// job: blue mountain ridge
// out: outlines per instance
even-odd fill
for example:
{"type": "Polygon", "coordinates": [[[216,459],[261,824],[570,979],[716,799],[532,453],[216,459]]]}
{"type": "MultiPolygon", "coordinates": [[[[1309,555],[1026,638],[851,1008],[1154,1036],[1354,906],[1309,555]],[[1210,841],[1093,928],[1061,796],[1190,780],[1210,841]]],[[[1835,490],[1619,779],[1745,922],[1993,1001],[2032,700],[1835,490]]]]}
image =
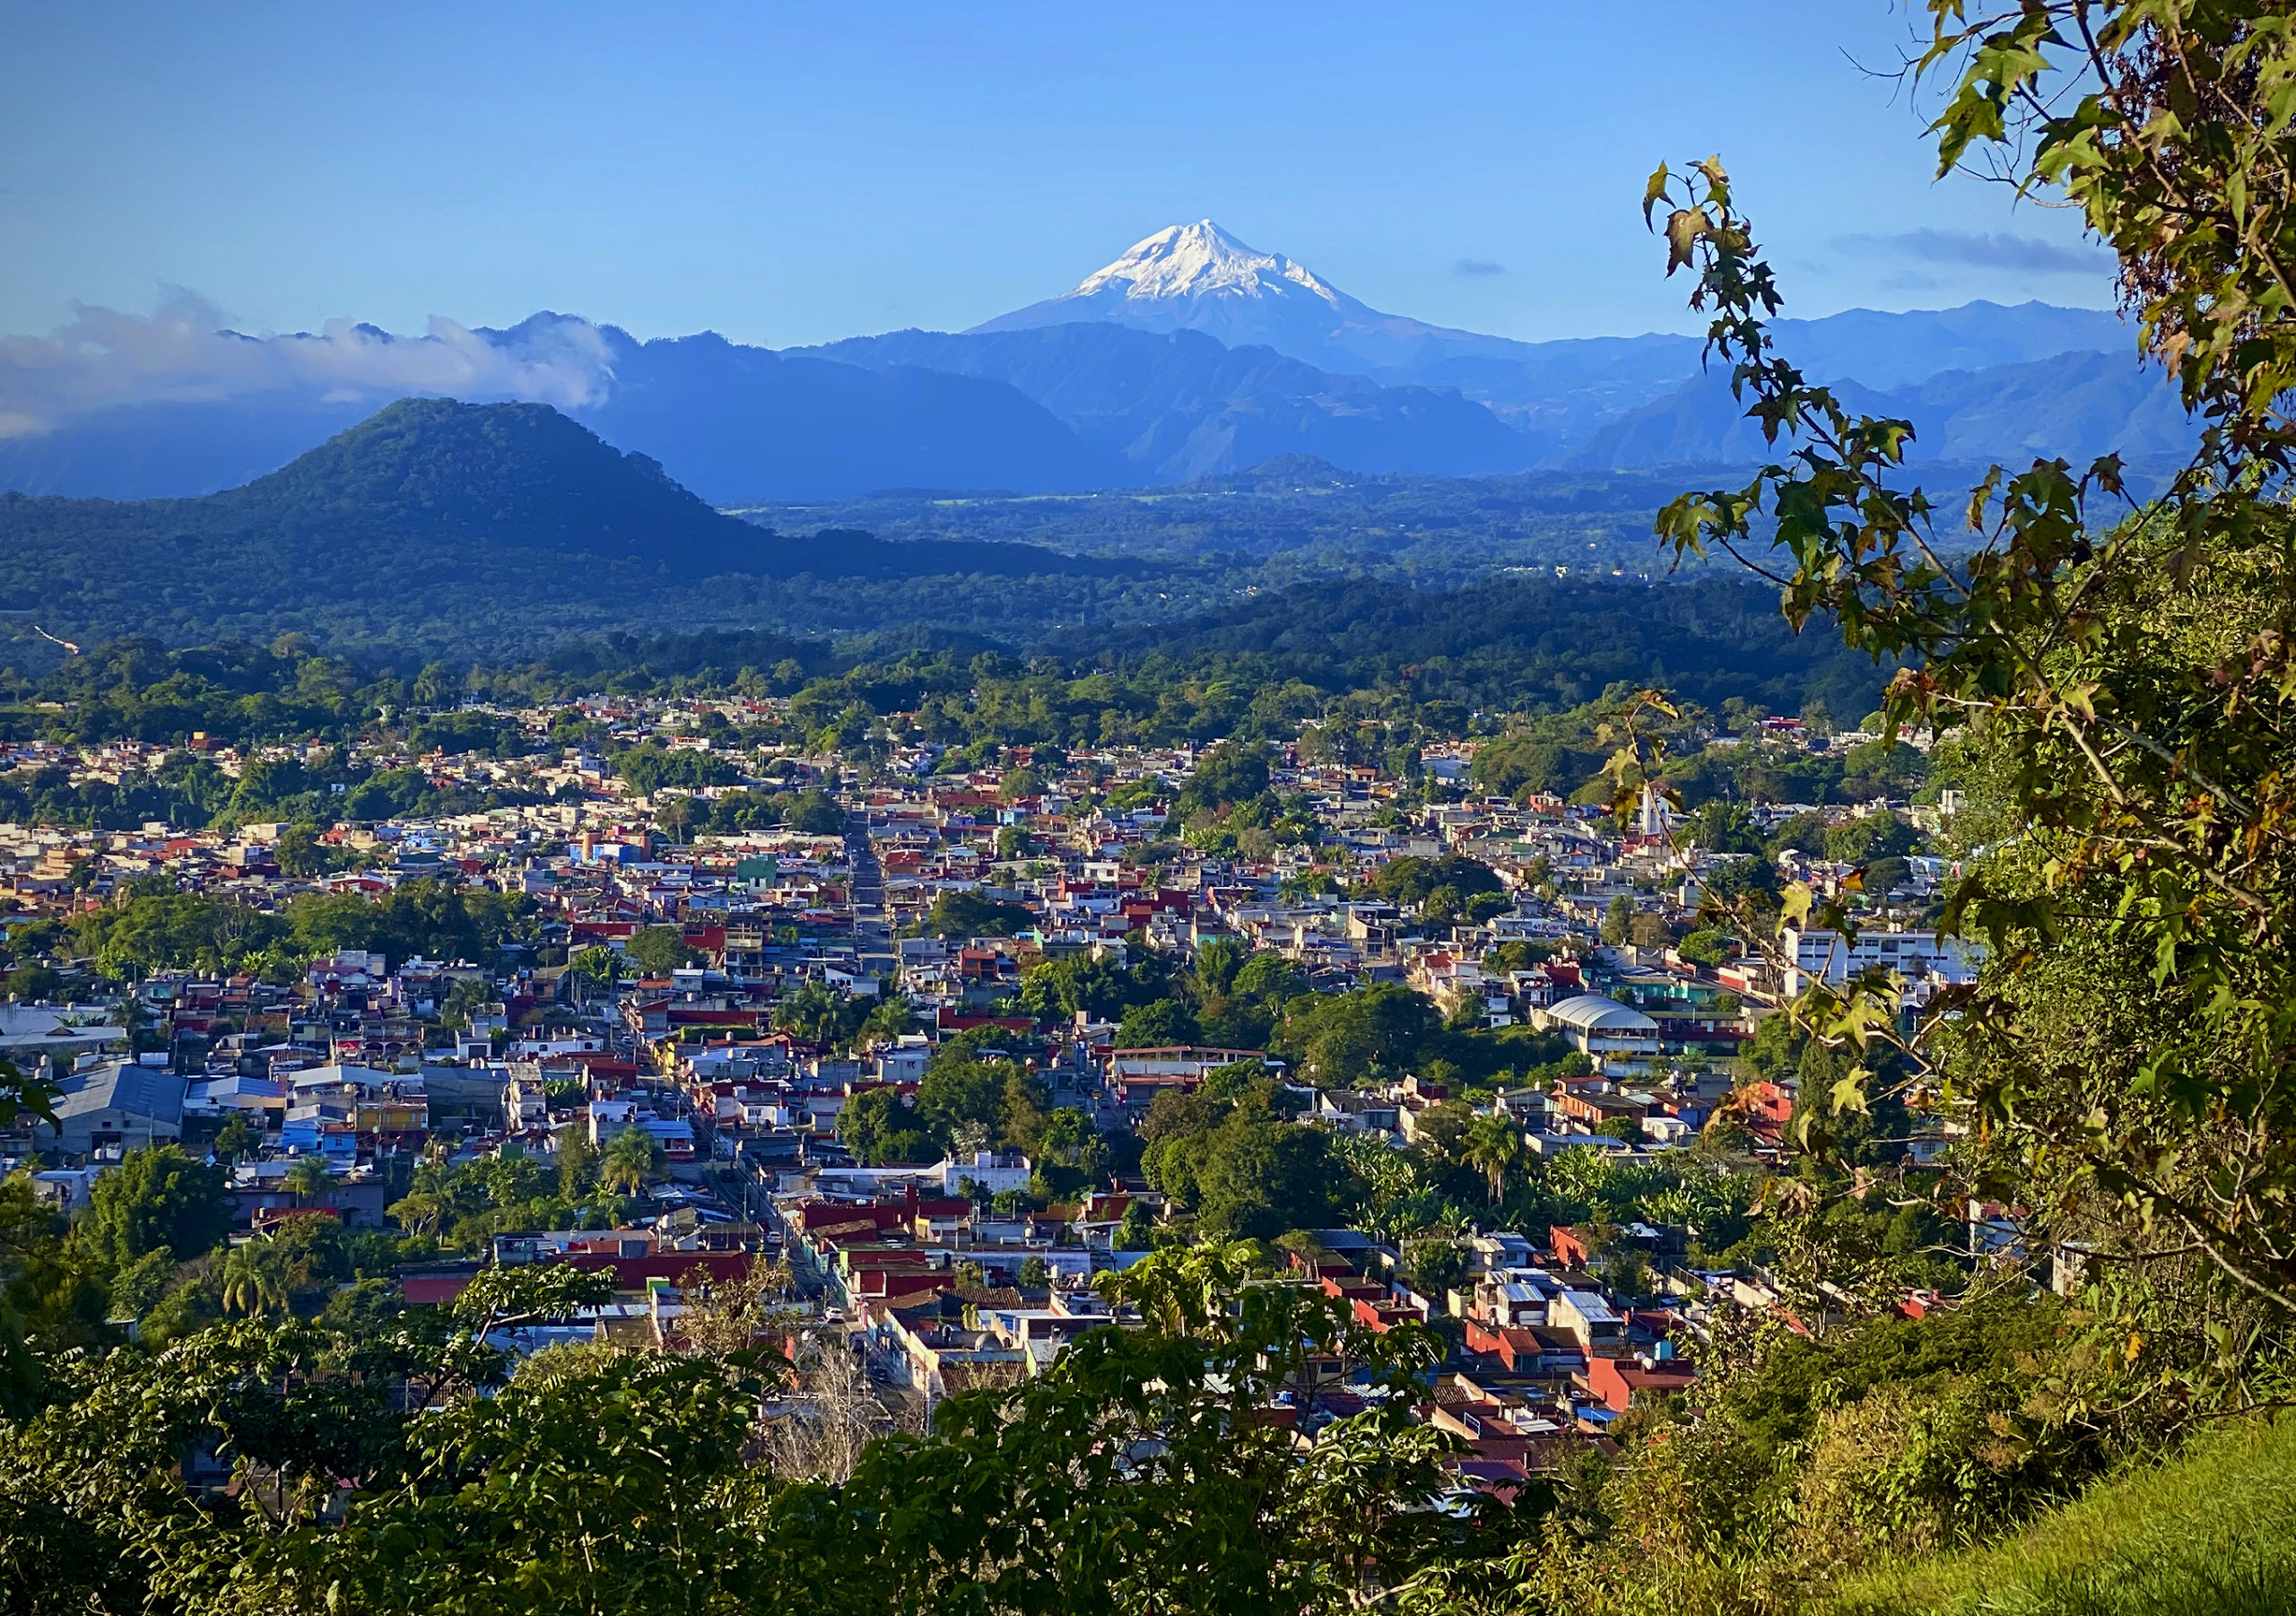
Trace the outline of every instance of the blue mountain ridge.
{"type": "MultiPolygon", "coordinates": [[[[1224,343],[1197,328],[1151,329],[1097,317],[953,334],[908,330],[779,352],[710,334],[641,342],[618,328],[544,313],[478,337],[509,352],[541,352],[574,326],[603,357],[596,397],[563,408],[614,448],[647,456],[710,504],[844,500],[892,488],[1039,493],[1186,482],[1286,456],[1309,456],[1353,472],[1463,475],[1748,461],[1761,453],[1718,375],[1701,372],[1699,339],[1665,334],[1525,343],[1422,328],[1402,364],[1331,369],[1262,342],[1224,343]]],[[[2178,454],[2191,432],[2159,374],[2140,369],[2127,329],[2104,311],[1976,303],[1954,309],[1894,314],[1863,310],[1777,326],[1779,346],[1815,379],[1839,382],[1851,402],[1915,419],[1922,453],[1963,461],[2124,449],[2133,456],[2178,454]]],[[[314,386],[200,401],[121,404],[67,420],[53,430],[0,439],[0,490],[128,500],[195,495],[238,486],[321,444],[399,395],[314,386]]]]}

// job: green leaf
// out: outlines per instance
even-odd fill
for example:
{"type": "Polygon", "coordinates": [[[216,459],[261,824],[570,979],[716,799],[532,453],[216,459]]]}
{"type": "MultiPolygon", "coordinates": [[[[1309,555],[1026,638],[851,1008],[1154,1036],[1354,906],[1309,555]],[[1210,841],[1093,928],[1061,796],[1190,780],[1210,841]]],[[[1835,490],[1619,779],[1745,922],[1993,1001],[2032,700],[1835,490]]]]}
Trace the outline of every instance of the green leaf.
{"type": "Polygon", "coordinates": [[[1791,882],[1785,886],[1780,894],[1780,906],[1782,923],[1792,927],[1801,925],[1807,920],[1814,898],[1813,891],[1805,882],[1791,882]]]}
{"type": "Polygon", "coordinates": [[[1666,196],[1670,176],[1667,164],[1662,161],[1654,170],[1647,185],[1643,205],[1643,213],[1647,228],[1650,227],[1656,205],[1666,196]]]}

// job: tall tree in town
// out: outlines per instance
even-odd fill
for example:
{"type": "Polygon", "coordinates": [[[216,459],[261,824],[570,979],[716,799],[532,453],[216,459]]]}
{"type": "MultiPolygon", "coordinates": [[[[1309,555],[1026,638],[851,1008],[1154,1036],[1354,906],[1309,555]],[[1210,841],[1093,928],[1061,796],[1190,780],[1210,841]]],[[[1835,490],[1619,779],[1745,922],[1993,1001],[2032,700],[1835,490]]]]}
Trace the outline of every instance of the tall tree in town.
{"type": "Polygon", "coordinates": [[[606,1186],[634,1195],[663,1172],[664,1149],[652,1134],[633,1121],[607,1142],[600,1168],[601,1179],[606,1186]]]}

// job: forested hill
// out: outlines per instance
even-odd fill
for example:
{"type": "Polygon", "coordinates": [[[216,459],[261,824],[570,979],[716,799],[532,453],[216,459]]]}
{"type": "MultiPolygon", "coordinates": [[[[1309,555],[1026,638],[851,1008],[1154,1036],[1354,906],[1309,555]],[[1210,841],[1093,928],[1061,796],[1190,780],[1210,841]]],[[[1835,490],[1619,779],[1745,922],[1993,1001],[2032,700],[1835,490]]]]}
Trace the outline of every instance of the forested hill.
{"type": "Polygon", "coordinates": [[[1181,562],[1279,560],[1293,569],[1394,565],[1408,569],[1420,582],[1460,582],[1498,568],[1526,566],[1632,575],[1664,569],[1652,533],[1652,516],[1688,485],[1725,473],[1533,473],[1512,476],[1464,478],[1354,473],[1312,456],[1288,455],[1265,460],[1245,470],[1160,491],[1111,490],[1074,496],[950,495],[892,491],[828,505],[765,505],[738,513],[770,527],[802,522],[861,528],[892,539],[938,538],[1056,544],[1077,552],[1181,562]]]}
{"type": "MultiPolygon", "coordinates": [[[[616,627],[652,618],[671,593],[710,578],[906,578],[926,574],[1115,577],[1135,569],[1121,561],[1082,560],[1029,545],[892,543],[840,529],[798,539],[720,515],[668,478],[652,459],[619,452],[547,405],[408,399],[395,404],[281,469],[242,487],[203,498],[130,502],[0,495],[0,606],[75,641],[146,632],[177,643],[237,635],[265,640],[284,629],[317,631],[334,643],[396,639],[478,647],[507,629],[532,632],[616,627]]],[[[717,592],[755,610],[763,604],[754,588],[717,592]]]]}
{"type": "Polygon", "coordinates": [[[437,539],[628,556],[685,571],[753,570],[778,548],[770,536],[742,532],[642,455],[620,453],[547,404],[474,404],[441,398],[400,400],[265,477],[203,500],[114,507],[170,526],[187,519],[219,534],[230,523],[250,534],[271,530],[313,535],[327,533],[394,540],[437,539]]]}
{"type": "MultiPolygon", "coordinates": [[[[268,647],[230,642],[177,650],[141,639],[92,646],[37,679],[0,674],[0,739],[182,741],[196,729],[237,743],[288,737],[347,739],[370,725],[379,706],[405,709],[426,683],[517,706],[590,692],[732,691],[795,698],[799,723],[818,730],[857,704],[883,717],[933,708],[962,727],[964,741],[1062,744],[1293,738],[1302,720],[1370,719],[1448,737],[1509,715],[1567,712],[1620,685],[1661,689],[1711,710],[1732,699],[1789,714],[1815,703],[1850,719],[1872,710],[1883,674],[1868,657],[1845,650],[1830,621],[1793,636],[1761,586],[1714,578],[1658,586],[1514,577],[1457,591],[1420,591],[1384,582],[1316,585],[1264,594],[1247,605],[1128,632],[996,643],[958,635],[901,649],[753,630],[615,634],[566,641],[537,658],[511,645],[425,667],[411,690],[413,664],[331,656],[291,636],[268,647]]],[[[438,740],[463,750],[522,738],[481,732],[438,740]]]]}
{"type": "Polygon", "coordinates": [[[1846,650],[1830,621],[1814,621],[1798,637],[1779,616],[1774,590],[1751,581],[1711,577],[1682,583],[1582,581],[1513,574],[1454,591],[1415,590],[1377,578],[1303,584],[1182,623],[1119,631],[1065,647],[1081,665],[1177,671],[1248,668],[1267,682],[1296,681],[1320,691],[1391,689],[1415,700],[1496,710],[1570,708],[1620,683],[1668,689],[1713,708],[1733,696],[1774,710],[1798,711],[1813,699],[1851,717],[1870,711],[1889,673],[1865,655],[1846,650]]]}
{"type": "MultiPolygon", "coordinates": [[[[1474,484],[1326,489],[1330,468],[1297,461],[1263,468],[1267,495],[1208,489],[1199,505],[1242,504],[1269,521],[1292,512],[1319,534],[1395,529],[1448,561],[1419,567],[1310,540],[1292,555],[1126,554],[1072,515],[1067,537],[1103,552],[1088,557],[918,526],[897,541],[832,526],[802,539],[716,513],[641,456],[622,454],[549,406],[404,400],[268,476],[216,496],[133,503],[0,496],[0,606],[48,633],[89,646],[133,635],[175,646],[237,639],[260,646],[294,630],[365,665],[520,665],[638,628],[867,636],[837,658],[846,665],[958,639],[1055,657],[1080,678],[1109,666],[1158,684],[1171,679],[1370,691],[1472,710],[1571,708],[1618,682],[1674,686],[1710,706],[1732,695],[1788,712],[1817,696],[1836,712],[1868,711],[1879,675],[1822,634],[1796,639],[1762,589],[1712,577],[1692,585],[1517,570],[1496,577],[1474,484]],[[1413,499],[1431,499],[1457,519],[1409,518],[1413,499]]],[[[1541,552],[1615,565],[1660,488],[1648,479],[1582,478],[1509,491],[1514,503],[1538,507],[1541,552]]],[[[36,669],[55,654],[43,642],[8,659],[36,669]]],[[[1051,539],[1065,526],[1057,520],[1013,531],[1051,539]]]]}

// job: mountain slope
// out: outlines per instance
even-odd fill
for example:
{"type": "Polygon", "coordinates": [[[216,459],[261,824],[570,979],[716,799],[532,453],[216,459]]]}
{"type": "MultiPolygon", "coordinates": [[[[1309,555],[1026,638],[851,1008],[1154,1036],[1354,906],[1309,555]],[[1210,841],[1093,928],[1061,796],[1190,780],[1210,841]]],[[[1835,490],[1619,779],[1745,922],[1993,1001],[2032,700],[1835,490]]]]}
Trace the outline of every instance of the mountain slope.
{"type": "MultiPolygon", "coordinates": [[[[1770,329],[1780,352],[1813,380],[1830,384],[1849,381],[1883,390],[1904,387],[1948,372],[2040,361],[2063,353],[2134,354],[2133,333],[2112,312],[2030,303],[2011,307],[1979,301],[1948,309],[1893,312],[1854,309],[1817,319],[1776,321],[1770,329]]],[[[1406,370],[1376,370],[1376,379],[1453,387],[1511,425],[1550,445],[1576,443],[1635,410],[1657,403],[1701,374],[1703,338],[1653,334],[1636,337],[1572,339],[1530,344],[1527,357],[1514,359],[1461,358],[1406,370]]]]}
{"type": "Polygon", "coordinates": [[[156,630],[177,639],[272,633],[321,621],[344,639],[386,639],[447,632],[501,639],[508,626],[627,624],[653,618],[666,600],[718,621],[786,578],[903,579],[924,576],[1112,578],[1139,570],[1126,561],[1073,557],[1034,546],[936,540],[901,544],[845,530],[789,536],[720,514],[668,479],[653,460],[619,452],[546,404],[403,400],[272,474],[238,489],[197,499],[124,502],[0,495],[0,608],[74,640],[156,630]]]}
{"type": "MultiPolygon", "coordinates": [[[[1847,379],[1832,383],[1838,396],[1852,411],[1911,421],[1916,430],[1911,459],[1954,464],[2018,463],[2058,456],[2078,464],[2115,449],[2138,466],[2180,461],[2191,452],[2198,431],[2160,373],[2120,354],[2071,352],[2042,360],[1931,376],[1918,384],[1883,392],[1847,379]]],[[[1784,447],[1768,447],[1722,372],[1714,370],[1605,426],[1560,460],[1567,469],[1597,471],[1669,465],[1749,465],[1775,458],[1784,447]]]]}
{"type": "Polygon", "coordinates": [[[626,556],[683,570],[727,570],[755,557],[755,532],[725,517],[668,478],[658,463],[640,455],[620,453],[557,411],[540,404],[468,404],[444,399],[403,400],[263,478],[167,515],[174,521],[215,519],[237,531],[387,535],[394,540],[513,544],[525,548],[626,556]]]}
{"type": "Polygon", "coordinates": [[[604,327],[613,365],[613,381],[603,402],[572,413],[608,442],[659,458],[712,504],[728,505],[761,499],[835,499],[887,488],[999,489],[1056,491],[1127,483],[1139,476],[1126,462],[1087,445],[1052,414],[996,378],[936,373],[908,367],[866,367],[731,343],[714,334],[639,343],[616,328],[604,327]]]}
{"type": "Polygon", "coordinates": [[[2074,352],[2135,357],[2135,330],[2110,310],[2057,307],[2035,301],[2010,307],[1979,300],[1950,309],[1892,312],[1854,308],[1820,318],[1778,320],[1770,330],[1781,352],[1814,380],[1830,381],[1849,377],[1877,389],[1899,388],[1947,372],[2045,360],[2074,352]]]}
{"type": "Polygon", "coordinates": [[[2213,1616],[2266,1616],[2296,1608],[2296,1493],[2286,1482],[2296,1458],[2296,1421],[2268,1416],[2201,1433],[2184,1451],[2154,1468],[2137,1468],[2095,1484],[2083,1496],[2038,1517],[2019,1532],[1982,1546],[1905,1558],[1847,1577],[1820,1608],[1834,1616],[1981,1616],[1987,1612],[2059,1612],[2073,1616],[2153,1616],[2161,1612],[2208,1612],[2213,1616]]]}
{"type": "MultiPolygon", "coordinates": [[[[1546,437],[1573,437],[1670,390],[1697,370],[1703,339],[1666,334],[1529,343],[1435,326],[1373,309],[1294,260],[1248,246],[1210,220],[1160,230],[1063,294],[973,326],[976,335],[1091,322],[1157,332],[1199,330],[1231,346],[1261,344],[1327,370],[1363,374],[1387,384],[1451,387],[1491,406],[1510,423],[1546,437]]],[[[1815,320],[1784,320],[1773,326],[1782,348],[1816,380],[1853,378],[1873,387],[1894,388],[1946,371],[2040,359],[2068,351],[2134,351],[2134,335],[2112,312],[2030,303],[2012,308],[1979,300],[1955,309],[1897,313],[1857,309],[1815,320]]]]}
{"type": "MultiPolygon", "coordinates": [[[[678,481],[717,505],[770,498],[797,500],[848,498],[890,488],[1065,490],[1134,482],[1140,474],[1117,457],[1089,447],[1048,413],[996,380],[861,368],[731,343],[714,334],[640,343],[619,330],[543,313],[510,329],[472,334],[514,358],[551,351],[575,327],[605,361],[594,401],[572,413],[612,445],[660,460],[678,481]]],[[[0,438],[0,487],[26,493],[119,499],[193,497],[237,487],[321,444],[399,395],[330,386],[300,394],[275,389],[208,402],[167,402],[110,407],[69,420],[44,433],[0,438]]]]}
{"type": "Polygon", "coordinates": [[[976,334],[1085,322],[1108,322],[1151,331],[1198,330],[1231,346],[1262,344],[1328,369],[1410,372],[1452,359],[1527,359],[1527,343],[1439,326],[1370,308],[1280,254],[1261,253],[1208,220],[1169,227],[1144,239],[1065,293],[973,326],[976,334]]]}
{"type": "Polygon", "coordinates": [[[1381,387],[1360,376],[1328,373],[1265,346],[1231,348],[1196,330],[1149,332],[1122,326],[1078,322],[1000,332],[948,334],[911,330],[832,343],[818,352],[831,358],[869,367],[912,366],[1006,382],[1072,427],[1083,440],[1161,482],[1235,471],[1284,454],[1310,455],[1364,473],[1399,471],[1456,475],[1521,470],[1535,461],[1543,447],[1508,428],[1484,408],[1446,389],[1381,387]]]}
{"type": "Polygon", "coordinates": [[[2135,465],[2185,462],[2197,444],[2199,427],[2184,410],[2179,392],[2157,368],[2141,366],[2124,354],[2075,352],[2031,362],[1943,373],[1891,395],[1907,418],[1931,424],[1930,455],[1952,462],[2060,456],[2080,465],[2116,450],[2135,465]]]}

